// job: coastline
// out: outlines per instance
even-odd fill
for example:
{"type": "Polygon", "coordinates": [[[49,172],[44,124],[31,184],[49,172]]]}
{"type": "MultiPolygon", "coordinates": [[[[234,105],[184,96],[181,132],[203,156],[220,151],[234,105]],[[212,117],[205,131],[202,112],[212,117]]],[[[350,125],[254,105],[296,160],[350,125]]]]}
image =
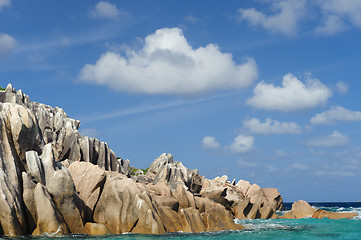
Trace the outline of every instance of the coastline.
{"type": "Polygon", "coordinates": [[[80,125],[79,121],[69,118],[61,108],[53,108],[47,105],[33,102],[21,90],[17,91],[9,84],[4,91],[0,91],[1,163],[1,204],[0,235],[11,237],[28,235],[43,236],[53,235],[68,236],[75,234],[121,236],[125,233],[160,236],[172,233],[199,233],[204,234],[234,231],[230,233],[248,232],[247,225],[248,221],[260,222],[267,221],[276,221],[276,225],[296,221],[301,218],[328,218],[332,219],[355,218],[356,214],[348,212],[335,212],[330,209],[316,209],[304,201],[296,201],[286,213],[282,197],[276,188],[262,188],[245,180],[229,181],[227,176],[217,177],[213,179],[207,179],[199,173],[197,169],[188,169],[180,162],[175,161],[172,155],[164,153],[154,160],[147,169],[138,169],[130,165],[130,161],[117,157],[107,144],[96,139],[80,135],[78,129],[80,125]]]}

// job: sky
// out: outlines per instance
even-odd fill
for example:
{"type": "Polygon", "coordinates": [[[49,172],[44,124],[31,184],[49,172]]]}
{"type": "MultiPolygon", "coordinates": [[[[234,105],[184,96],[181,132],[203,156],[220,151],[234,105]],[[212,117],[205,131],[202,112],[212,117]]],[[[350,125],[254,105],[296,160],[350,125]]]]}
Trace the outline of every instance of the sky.
{"type": "Polygon", "coordinates": [[[172,153],[175,161],[181,161],[186,167],[199,170],[200,174],[210,179],[227,174],[230,181],[243,179],[263,187],[276,187],[286,203],[302,199],[308,201],[361,201],[361,103],[361,0],[282,0],[208,1],[126,0],[119,1],[67,0],[0,0],[0,86],[4,88],[9,83],[29,95],[31,100],[63,108],[70,118],[81,120],[80,133],[107,142],[117,156],[130,160],[132,166],[145,168],[162,153],[172,153]]]}

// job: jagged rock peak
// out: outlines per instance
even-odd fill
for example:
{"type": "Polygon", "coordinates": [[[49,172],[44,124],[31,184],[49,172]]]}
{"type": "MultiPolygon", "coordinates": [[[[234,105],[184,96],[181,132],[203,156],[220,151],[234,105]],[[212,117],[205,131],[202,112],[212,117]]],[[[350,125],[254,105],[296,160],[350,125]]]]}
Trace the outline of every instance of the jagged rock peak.
{"type": "Polygon", "coordinates": [[[161,182],[166,182],[172,188],[176,188],[178,184],[184,185],[193,193],[199,193],[202,187],[204,177],[199,175],[198,170],[194,170],[188,169],[180,162],[174,161],[172,155],[163,153],[163,154],[153,161],[148,170],[146,176],[152,178],[154,184],[161,182]]]}
{"type": "Polygon", "coordinates": [[[75,161],[86,161],[98,165],[105,170],[117,171],[126,174],[128,171],[127,163],[118,161],[115,154],[109,147],[107,143],[99,141],[98,139],[81,136],[78,130],[80,126],[80,121],[68,117],[64,110],[58,107],[52,108],[51,106],[40,103],[30,101],[29,97],[20,90],[16,91],[10,83],[4,91],[0,91],[0,113],[0,117],[4,118],[6,125],[10,125],[7,129],[18,130],[10,134],[17,149],[17,154],[21,161],[25,162],[25,151],[34,150],[41,154],[44,145],[51,143],[56,161],[63,161],[67,160],[69,165],[75,161]],[[31,137],[31,141],[27,141],[26,148],[21,152],[18,145],[25,145],[18,142],[31,137]],[[8,114],[12,112],[19,114],[8,114]],[[37,136],[34,141],[34,136],[37,136]],[[32,143],[31,147],[29,143],[32,143]]]}

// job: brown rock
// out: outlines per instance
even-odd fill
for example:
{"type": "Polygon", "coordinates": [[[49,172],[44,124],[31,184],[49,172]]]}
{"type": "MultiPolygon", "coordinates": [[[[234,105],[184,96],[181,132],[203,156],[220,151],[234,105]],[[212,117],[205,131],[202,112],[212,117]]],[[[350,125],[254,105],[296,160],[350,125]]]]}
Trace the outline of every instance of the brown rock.
{"type": "Polygon", "coordinates": [[[261,189],[257,184],[254,184],[250,186],[245,196],[250,198],[250,202],[255,205],[261,205],[263,197],[263,193],[261,189]]]}
{"type": "Polygon", "coordinates": [[[103,224],[95,223],[94,223],[87,222],[85,225],[85,233],[89,235],[108,235],[113,233],[103,224]]]}
{"type": "Polygon", "coordinates": [[[231,210],[231,206],[227,199],[225,198],[227,195],[227,187],[218,187],[211,189],[212,188],[203,189],[201,197],[207,198],[226,207],[226,209],[231,210]]]}
{"type": "Polygon", "coordinates": [[[187,232],[191,232],[191,229],[188,223],[185,219],[185,216],[183,215],[179,212],[174,210],[167,206],[158,206],[157,210],[158,210],[159,215],[166,231],[167,232],[180,232],[178,231],[187,232]]]}
{"type": "Polygon", "coordinates": [[[95,208],[94,213],[94,218],[95,222],[105,224],[112,233],[117,234],[128,232],[131,232],[147,234],[160,234],[165,232],[163,225],[151,201],[149,192],[146,188],[121,174],[112,172],[107,174],[106,180],[103,191],[95,208]]]}
{"type": "Polygon", "coordinates": [[[251,184],[247,181],[243,180],[239,180],[236,185],[236,187],[240,189],[244,196],[246,196],[247,193],[249,188],[250,188],[251,184]]]}
{"type": "Polygon", "coordinates": [[[345,212],[332,212],[319,209],[312,215],[312,218],[323,219],[321,218],[336,219],[350,219],[355,217],[359,215],[357,213],[345,212]]]}
{"type": "Polygon", "coordinates": [[[79,199],[75,191],[74,183],[68,170],[59,162],[55,162],[55,159],[51,143],[44,146],[42,155],[39,157],[37,153],[33,151],[26,152],[26,160],[29,166],[37,166],[33,168],[29,168],[29,172],[36,180],[45,185],[54,202],[61,213],[62,214],[72,233],[84,233],[83,223],[81,216],[81,210],[78,209],[76,202],[79,199]]]}
{"type": "Polygon", "coordinates": [[[85,215],[85,222],[92,221],[92,217],[95,206],[100,196],[101,190],[103,188],[105,180],[105,171],[98,166],[88,162],[75,162],[70,165],[68,169],[73,179],[77,194],[78,194],[81,200],[83,200],[86,206],[85,215]]]}
{"type": "Polygon", "coordinates": [[[253,206],[254,205],[250,203],[250,198],[247,198],[235,206],[232,210],[234,214],[235,218],[240,219],[246,219],[253,206]]]}
{"type": "Polygon", "coordinates": [[[192,233],[193,232],[205,232],[207,229],[203,222],[203,220],[201,216],[198,211],[194,208],[188,207],[190,208],[181,209],[181,213],[184,215],[186,220],[190,227],[192,233]]]}
{"type": "Polygon", "coordinates": [[[153,161],[148,170],[146,176],[152,179],[154,184],[161,182],[165,182],[168,185],[173,189],[177,188],[177,185],[182,185],[187,187],[190,192],[195,193],[199,193],[202,188],[203,181],[203,177],[199,175],[198,170],[194,170],[188,169],[180,162],[174,161],[172,155],[163,153],[163,154],[153,161]]]}
{"type": "Polygon", "coordinates": [[[5,235],[10,236],[17,236],[25,234],[26,227],[25,222],[25,218],[21,210],[21,206],[19,200],[22,197],[17,196],[14,188],[12,184],[8,180],[5,172],[1,168],[0,171],[0,220],[1,226],[5,235]]]}
{"type": "Polygon", "coordinates": [[[282,210],[284,209],[283,205],[283,201],[281,196],[279,192],[276,188],[264,188],[262,189],[263,195],[263,203],[264,205],[273,206],[271,207],[275,210],[282,210]]]}
{"type": "Polygon", "coordinates": [[[53,202],[51,197],[46,189],[42,184],[38,183],[34,190],[34,194],[36,210],[37,222],[37,228],[34,230],[33,235],[40,235],[44,233],[53,234],[66,234],[70,233],[70,230],[64,219],[62,215],[53,202]]]}
{"type": "Polygon", "coordinates": [[[286,218],[295,219],[304,218],[312,216],[316,211],[316,209],[310,206],[306,201],[300,200],[296,202],[295,201],[292,205],[292,208],[290,212],[285,213],[283,217],[281,218],[286,218]]]}
{"type": "Polygon", "coordinates": [[[213,231],[232,230],[241,230],[245,228],[242,225],[234,223],[233,217],[229,211],[225,209],[225,207],[220,204],[214,203],[206,212],[202,213],[201,214],[202,217],[206,227],[207,232],[208,231],[213,231]]]}
{"type": "Polygon", "coordinates": [[[23,185],[23,199],[25,206],[25,213],[27,225],[27,233],[31,233],[35,230],[37,221],[36,214],[36,208],[34,194],[34,190],[36,186],[36,184],[30,179],[29,175],[25,172],[22,173],[23,185]]]}
{"type": "Polygon", "coordinates": [[[272,206],[264,205],[266,206],[264,206],[260,208],[259,209],[259,210],[261,217],[259,218],[264,219],[268,219],[272,218],[273,214],[274,216],[274,211],[272,206]]]}
{"type": "Polygon", "coordinates": [[[195,202],[193,194],[186,190],[184,186],[180,185],[177,185],[176,189],[171,189],[171,194],[174,198],[178,200],[179,204],[179,208],[186,208],[190,207],[195,208],[195,202]]]}

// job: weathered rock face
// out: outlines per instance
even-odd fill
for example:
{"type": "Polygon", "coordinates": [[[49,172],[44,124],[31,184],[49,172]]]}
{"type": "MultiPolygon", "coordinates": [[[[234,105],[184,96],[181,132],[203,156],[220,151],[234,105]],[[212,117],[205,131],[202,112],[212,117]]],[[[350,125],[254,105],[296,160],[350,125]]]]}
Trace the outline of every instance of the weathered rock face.
{"type": "MultiPolygon", "coordinates": [[[[61,216],[72,232],[83,232],[83,221],[79,214],[82,203],[76,193],[72,179],[68,171],[59,161],[66,160],[63,162],[85,161],[82,156],[82,152],[78,143],[83,137],[78,133],[79,121],[68,118],[61,108],[52,108],[46,105],[31,102],[28,96],[8,85],[5,91],[0,91],[0,194],[6,198],[1,198],[0,211],[0,228],[5,235],[14,236],[25,234],[30,234],[37,228],[36,234],[44,232],[39,221],[48,221],[44,219],[40,220],[37,207],[42,205],[36,204],[34,192],[38,183],[43,187],[39,187],[38,194],[43,192],[42,196],[51,196],[49,206],[55,206],[56,216],[61,216]]],[[[91,142],[97,142],[100,147],[91,148],[88,155],[92,154],[96,157],[87,160],[99,163],[104,169],[119,170],[119,164],[114,154],[105,143],[102,143],[94,138],[91,142]]],[[[62,229],[62,233],[68,232],[62,229]]],[[[50,231],[51,227],[46,229],[50,231]]]]}
{"type": "Polygon", "coordinates": [[[343,212],[332,212],[319,209],[312,215],[312,218],[323,219],[321,218],[336,219],[350,219],[355,217],[359,215],[357,213],[343,212]]]}
{"type": "Polygon", "coordinates": [[[100,168],[99,166],[92,164],[88,162],[73,162],[69,167],[69,171],[75,184],[76,190],[79,195],[80,199],[85,203],[85,211],[83,216],[84,222],[93,222],[93,212],[101,193],[104,186],[105,180],[105,171],[100,168]]]}
{"type": "MultiPolygon", "coordinates": [[[[80,212],[81,212],[76,205],[77,196],[72,178],[69,172],[60,162],[56,162],[51,144],[47,144],[44,148],[41,156],[39,157],[35,151],[28,151],[26,154],[26,158],[29,168],[29,176],[39,184],[41,184],[51,196],[51,199],[57,208],[61,213],[62,216],[69,227],[71,232],[76,233],[83,233],[83,221],[80,212]]],[[[36,195],[34,191],[34,198],[36,195]]]]}
{"type": "Polygon", "coordinates": [[[42,233],[61,234],[66,234],[71,232],[65,220],[60,212],[54,203],[50,195],[45,187],[39,182],[34,189],[34,196],[37,222],[37,226],[33,233],[35,235],[41,235],[42,233]]]}
{"type": "Polygon", "coordinates": [[[184,167],[182,163],[173,161],[173,157],[171,154],[167,154],[163,153],[161,156],[154,160],[154,161],[150,166],[146,174],[149,177],[153,179],[153,183],[156,184],[159,182],[165,182],[174,189],[179,184],[185,185],[192,193],[199,193],[201,190],[203,181],[203,177],[199,175],[197,170],[191,170],[184,167]]]}
{"type": "Polygon", "coordinates": [[[94,213],[94,218],[95,222],[103,224],[112,232],[116,234],[127,232],[154,234],[160,234],[165,232],[163,225],[151,201],[149,193],[145,187],[124,176],[112,173],[108,173],[107,176],[103,191],[95,208],[94,213]]]}
{"type": "Polygon", "coordinates": [[[287,212],[282,218],[285,218],[296,219],[310,217],[315,213],[317,209],[314,208],[309,205],[306,201],[300,200],[298,201],[293,203],[291,211],[287,212]]]}
{"type": "Polygon", "coordinates": [[[57,161],[62,161],[67,160],[71,163],[75,161],[87,161],[99,166],[105,170],[118,171],[124,173],[128,170],[126,165],[118,160],[113,152],[106,143],[101,142],[97,139],[81,136],[78,131],[80,125],[79,121],[69,118],[63,110],[57,107],[53,108],[47,105],[30,101],[29,97],[21,92],[21,90],[17,91],[9,84],[5,91],[0,91],[0,110],[6,118],[11,133],[17,154],[21,160],[25,160],[25,151],[34,150],[40,154],[43,146],[48,143],[52,143],[55,159],[57,161]]]}
{"type": "Polygon", "coordinates": [[[306,201],[301,200],[296,202],[292,203],[292,207],[291,211],[287,212],[282,218],[293,219],[297,219],[309,217],[320,219],[324,218],[335,219],[339,219],[348,218],[348,219],[356,217],[358,215],[357,213],[339,212],[332,212],[319,209],[316,209],[310,206],[306,201]]]}
{"type": "Polygon", "coordinates": [[[282,210],[284,209],[282,197],[278,190],[275,188],[264,188],[262,189],[263,193],[263,204],[269,206],[273,206],[271,207],[275,210],[282,210]]]}
{"type": "Polygon", "coordinates": [[[163,154],[154,161],[145,175],[141,171],[139,176],[130,177],[129,160],[117,159],[114,153],[107,144],[97,139],[81,136],[78,131],[80,121],[69,118],[61,108],[55,108],[39,103],[31,102],[28,96],[8,85],[5,91],[0,91],[0,233],[7,236],[80,233],[95,234],[115,234],[127,232],[150,234],[161,234],[167,232],[196,232],[244,229],[241,225],[235,224],[233,220],[234,216],[241,218],[274,218],[274,211],[282,205],[282,199],[277,190],[263,190],[257,185],[251,185],[247,182],[229,183],[227,176],[210,180],[200,176],[197,170],[188,169],[180,162],[174,162],[172,154],[163,154]]]}

